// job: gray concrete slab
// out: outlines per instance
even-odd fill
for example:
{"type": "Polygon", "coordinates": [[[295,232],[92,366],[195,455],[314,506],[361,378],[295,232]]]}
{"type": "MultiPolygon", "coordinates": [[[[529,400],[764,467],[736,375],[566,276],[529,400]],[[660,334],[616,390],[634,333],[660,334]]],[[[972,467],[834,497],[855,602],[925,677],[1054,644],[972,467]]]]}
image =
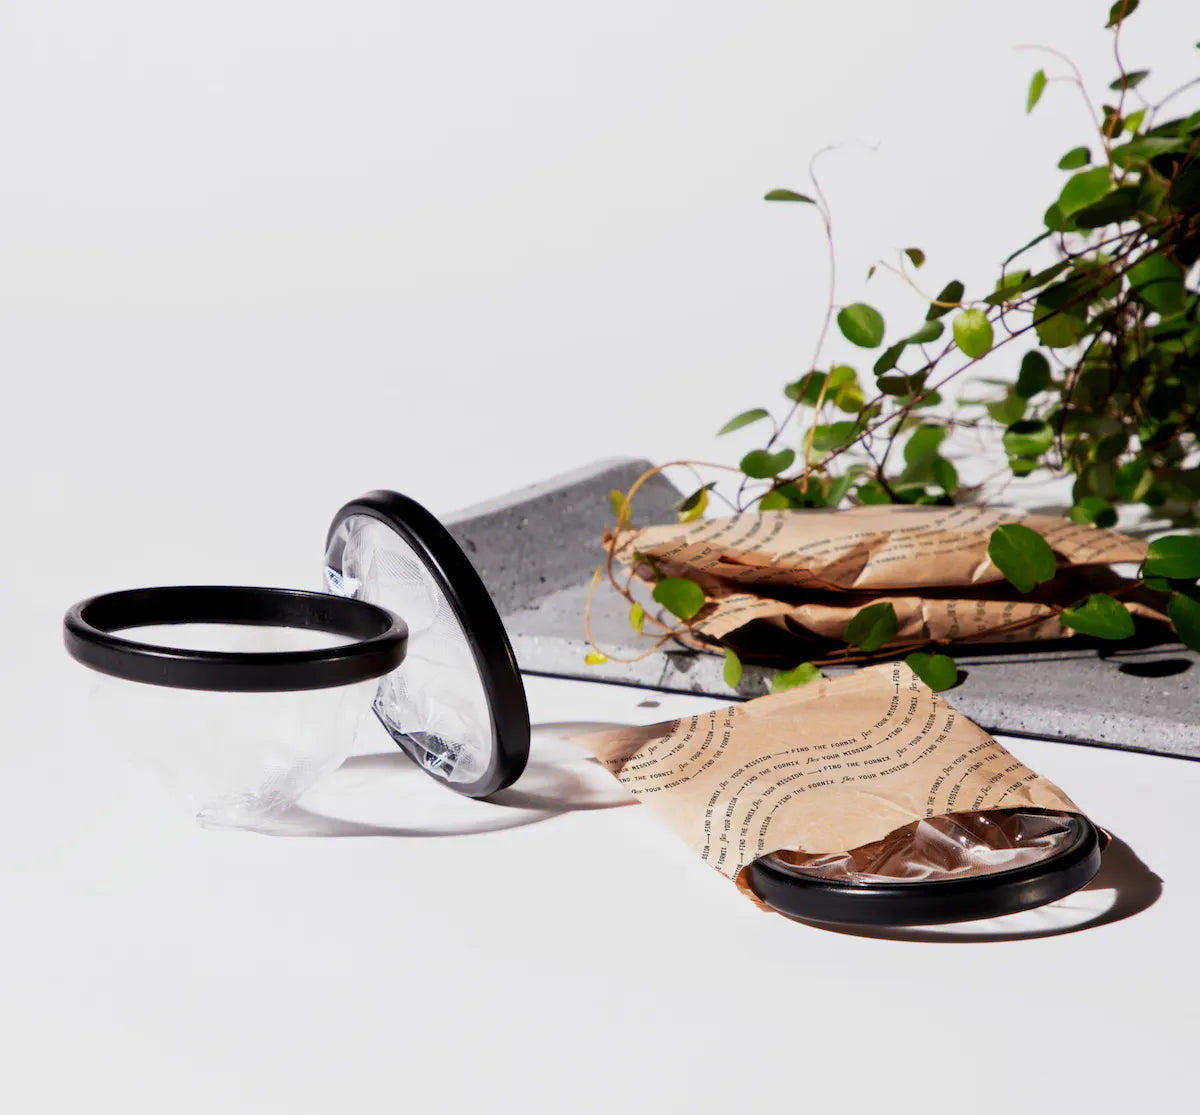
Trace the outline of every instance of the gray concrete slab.
{"type": "MultiPolygon", "coordinates": [[[[584,607],[591,574],[604,557],[600,536],[610,517],[608,491],[625,490],[651,466],[641,459],[602,462],[460,512],[446,524],[476,564],[503,617],[522,669],[532,673],[742,699],[766,693],[770,672],[749,666],[736,693],[724,684],[720,657],[679,649],[657,653],[637,663],[585,664],[584,607]]],[[[949,695],[955,706],[990,731],[1200,759],[1200,657],[1176,644],[1114,648],[1077,645],[1073,641],[992,652],[955,653],[964,680],[949,695]]],[[[595,639],[616,655],[632,657],[646,648],[629,626],[625,603],[601,586],[594,600],[592,622],[595,639]]],[[[660,475],[641,488],[634,507],[634,523],[670,522],[681,494],[660,475]]]]}

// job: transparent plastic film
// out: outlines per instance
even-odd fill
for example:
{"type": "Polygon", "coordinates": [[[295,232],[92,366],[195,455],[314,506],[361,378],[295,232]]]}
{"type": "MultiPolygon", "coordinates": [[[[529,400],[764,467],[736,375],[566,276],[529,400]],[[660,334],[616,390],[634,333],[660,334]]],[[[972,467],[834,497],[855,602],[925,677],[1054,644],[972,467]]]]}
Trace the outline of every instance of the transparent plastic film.
{"type": "Polygon", "coordinates": [[[1040,863],[1063,852],[1075,839],[1075,824],[1071,815],[1059,812],[1018,810],[943,815],[907,824],[880,840],[846,852],[816,855],[780,850],[771,856],[795,874],[839,882],[866,884],[934,881],[984,875],[1040,863]]]}
{"type": "MultiPolygon", "coordinates": [[[[286,833],[292,826],[288,819],[289,808],[323,776],[340,765],[353,748],[357,729],[366,712],[376,679],[328,688],[277,692],[236,692],[173,688],[96,674],[87,695],[86,728],[110,750],[153,773],[179,803],[204,826],[286,833]]],[[[158,646],[231,653],[284,652],[341,645],[349,640],[330,633],[289,628],[217,623],[162,625],[121,631],[122,636],[158,646]]]]}
{"type": "Polygon", "coordinates": [[[351,515],[338,525],[326,550],[325,587],[332,593],[381,605],[402,616],[410,630],[405,663],[379,680],[373,708],[392,736],[405,739],[426,770],[449,783],[470,783],[487,772],[493,748],[492,718],[470,640],[453,607],[424,560],[392,528],[367,515],[351,515]]]}

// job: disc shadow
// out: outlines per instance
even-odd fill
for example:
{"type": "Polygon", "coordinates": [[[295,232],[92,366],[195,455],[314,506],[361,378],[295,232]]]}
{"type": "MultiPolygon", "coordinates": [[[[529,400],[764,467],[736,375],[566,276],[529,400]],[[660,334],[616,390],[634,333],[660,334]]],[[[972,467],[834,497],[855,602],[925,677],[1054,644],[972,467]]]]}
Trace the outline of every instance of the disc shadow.
{"type": "Polygon", "coordinates": [[[1100,869],[1095,877],[1079,891],[1047,906],[1007,916],[950,926],[854,927],[813,922],[796,918],[790,919],[809,926],[847,935],[886,940],[926,943],[977,944],[1027,940],[1066,935],[1114,923],[1141,913],[1155,903],[1162,894],[1163,880],[1144,864],[1130,846],[1114,835],[1103,854],[1100,869]],[[1112,892],[1112,901],[1104,905],[1104,892],[1112,892]]]}
{"type": "Polygon", "coordinates": [[[568,741],[567,737],[621,726],[610,722],[566,721],[533,725],[531,732],[531,758],[517,784],[481,800],[469,799],[437,783],[400,749],[352,756],[301,799],[256,829],[268,835],[303,837],[438,837],[476,835],[537,824],[568,812],[598,810],[632,804],[635,800],[599,762],[568,741]]]}

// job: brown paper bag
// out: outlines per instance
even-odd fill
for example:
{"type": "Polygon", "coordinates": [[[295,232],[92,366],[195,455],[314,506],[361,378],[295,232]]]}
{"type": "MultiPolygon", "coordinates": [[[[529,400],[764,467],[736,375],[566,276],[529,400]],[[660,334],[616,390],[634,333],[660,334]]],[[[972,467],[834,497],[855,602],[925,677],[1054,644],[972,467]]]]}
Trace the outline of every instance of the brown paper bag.
{"type": "Polygon", "coordinates": [[[1018,522],[1040,533],[1055,552],[1063,568],[1143,561],[1147,544],[1121,534],[1044,515],[1022,515],[1011,511],[975,506],[936,507],[891,505],[858,507],[839,511],[803,509],[746,513],[725,518],[650,527],[623,532],[617,540],[617,558],[626,564],[638,564],[641,576],[688,576],[714,595],[761,586],[788,586],[830,591],[888,592],[1007,583],[986,553],[992,530],[1003,523],[1018,522]]]}
{"type": "Polygon", "coordinates": [[[1028,807],[1080,813],[1064,791],[1035,773],[923,683],[903,663],[889,663],[674,722],[591,734],[578,740],[648,807],[657,813],[702,859],[731,879],[750,861],[775,851],[842,853],[869,844],[914,821],[944,814],[1028,807]]]}
{"type": "MultiPolygon", "coordinates": [[[[778,653],[790,639],[799,647],[842,642],[848,624],[861,608],[871,603],[890,602],[897,616],[897,633],[886,647],[941,642],[994,644],[1059,639],[1073,636],[1075,632],[1062,624],[1050,599],[1066,605],[1094,591],[1110,591],[1127,583],[1115,578],[1092,583],[1086,578],[1069,578],[1070,582],[1032,596],[1010,595],[956,597],[879,595],[874,597],[826,594],[823,599],[797,603],[746,593],[736,593],[711,599],[692,621],[693,630],[717,642],[745,651],[753,658],[757,643],[778,653]]],[[[1122,603],[1134,616],[1164,622],[1167,616],[1152,602],[1152,593],[1146,592],[1135,598],[1123,598],[1122,603]]]]}

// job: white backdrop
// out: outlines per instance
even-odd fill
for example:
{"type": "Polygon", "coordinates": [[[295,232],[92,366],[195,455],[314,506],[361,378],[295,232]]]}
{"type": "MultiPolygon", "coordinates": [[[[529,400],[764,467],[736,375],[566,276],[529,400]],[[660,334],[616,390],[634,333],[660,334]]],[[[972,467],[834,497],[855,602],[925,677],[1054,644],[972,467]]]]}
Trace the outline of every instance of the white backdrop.
{"type": "MultiPolygon", "coordinates": [[[[1000,259],[1034,232],[1059,179],[1057,156],[1088,136],[1083,105],[1070,85],[1051,85],[1034,115],[1024,116],[1026,80],[1042,59],[1012,48],[1031,40],[1066,50],[1100,93],[1114,71],[1103,3],[911,4],[622,0],[584,7],[539,0],[439,4],[217,0],[199,7],[134,1],[9,3],[0,4],[0,361],[7,383],[3,482],[21,508],[71,499],[75,537],[109,538],[152,505],[162,532],[140,533],[130,575],[274,580],[307,575],[307,548],[334,506],[368,486],[402,487],[441,512],[606,455],[737,457],[749,443],[714,445],[713,431],[732,413],[779,397],[780,386],[807,368],[826,289],[825,254],[813,210],[761,201],[767,188],[802,185],[810,155],[827,144],[848,145],[822,163],[837,226],[841,301],[869,298],[900,328],[921,318],[923,303],[886,274],[863,285],[869,263],[913,243],[930,254],[922,280],[934,290],[950,277],[988,281],[1000,259]],[[310,494],[313,521],[243,515],[283,485],[310,494]],[[223,540],[269,522],[234,556],[223,540]]],[[[1198,31],[1186,0],[1154,0],[1127,23],[1125,64],[1155,69],[1144,89],[1154,98],[1192,75],[1198,31]]],[[[64,567],[66,598],[98,587],[77,549],[64,567]]]]}
{"type": "MultiPolygon", "coordinates": [[[[826,144],[865,141],[825,160],[825,182],[838,225],[843,301],[867,295],[901,326],[922,316],[922,303],[886,276],[861,285],[871,260],[912,243],[929,252],[928,286],[956,276],[986,280],[999,259],[1033,233],[1060,177],[1056,157],[1086,137],[1084,108],[1070,86],[1052,85],[1032,117],[1023,115],[1027,78],[1041,60],[1012,46],[1037,41],[1070,52],[1099,96],[1114,71],[1101,1],[919,4],[623,0],[584,6],[537,0],[437,4],[224,0],[191,7],[138,1],[8,3],[0,4],[0,223],[0,318],[14,460],[63,461],[88,440],[98,494],[110,467],[214,458],[238,468],[243,492],[322,468],[335,495],[387,481],[447,506],[610,453],[707,452],[710,434],[730,413],[769,398],[808,361],[825,285],[823,250],[813,211],[763,203],[767,188],[802,184],[809,155],[826,144]]],[[[1152,98],[1194,73],[1196,20],[1186,0],[1151,0],[1127,24],[1126,65],[1156,70],[1145,89],[1152,98]]]]}
{"type": "MultiPolygon", "coordinates": [[[[80,677],[59,647],[58,617],[72,599],[114,587],[182,581],[315,585],[325,524],[338,504],[372,486],[400,487],[442,513],[603,456],[738,456],[751,440],[717,445],[712,434],[731,413],[778,398],[782,385],[806,369],[826,289],[824,250],[813,211],[760,200],[775,185],[803,189],[809,155],[827,144],[848,144],[822,164],[837,227],[841,301],[866,298],[898,326],[921,319],[924,304],[885,275],[862,283],[876,257],[916,244],[930,255],[923,279],[933,291],[951,277],[986,282],[1003,256],[1034,234],[1060,179],[1058,155],[1088,138],[1085,111],[1068,85],[1051,85],[1032,117],[1023,112],[1028,75],[1044,61],[1011,48],[1032,41],[1067,50],[1097,92],[1114,74],[1103,0],[1010,0],[1006,3],[760,0],[611,0],[607,3],[218,0],[188,5],[138,0],[0,0],[0,372],[3,376],[4,639],[5,718],[0,743],[0,832],[20,885],[3,890],[36,942],[51,894],[71,885],[46,872],[56,856],[99,887],[136,885],[104,859],[122,825],[94,804],[59,742],[58,705],[80,677]],[[97,834],[90,860],[78,816],[97,834]]],[[[1152,99],[1194,75],[1200,27],[1190,0],[1147,0],[1126,29],[1125,63],[1156,71],[1143,87],[1152,99]]],[[[55,949],[74,949],[71,919],[59,919],[55,949]]],[[[557,941],[563,980],[573,979],[569,946],[557,941]]],[[[271,850],[306,871],[296,845],[271,850]]],[[[68,983],[47,1004],[71,1010],[68,983]]],[[[91,1004],[99,1034],[108,1008],[91,1004]]],[[[130,932],[117,913],[111,940],[130,932]]]]}

